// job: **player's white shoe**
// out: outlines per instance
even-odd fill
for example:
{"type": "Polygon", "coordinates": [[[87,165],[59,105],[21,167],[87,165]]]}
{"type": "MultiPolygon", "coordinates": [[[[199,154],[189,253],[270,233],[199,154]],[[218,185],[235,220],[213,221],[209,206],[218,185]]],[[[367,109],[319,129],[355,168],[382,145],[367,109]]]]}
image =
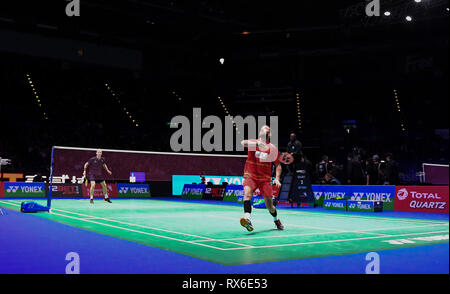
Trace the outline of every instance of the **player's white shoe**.
{"type": "Polygon", "coordinates": [[[254,230],[254,229],[250,220],[245,218],[241,218],[240,221],[241,226],[242,226],[248,230],[250,232],[254,230]]]}

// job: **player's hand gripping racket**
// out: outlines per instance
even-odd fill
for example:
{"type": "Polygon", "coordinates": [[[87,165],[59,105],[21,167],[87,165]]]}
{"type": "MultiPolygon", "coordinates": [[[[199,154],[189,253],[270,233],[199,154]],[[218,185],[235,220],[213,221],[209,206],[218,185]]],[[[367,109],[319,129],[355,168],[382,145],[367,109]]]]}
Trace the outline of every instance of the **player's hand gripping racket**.
{"type": "Polygon", "coordinates": [[[86,188],[88,185],[88,178],[87,180],[86,176],[83,175],[81,181],[81,182],[85,184],[86,188]]]}
{"type": "Polygon", "coordinates": [[[86,176],[86,172],[84,172],[81,180],[81,183],[84,183],[87,188],[88,185],[88,180],[86,176]]]}

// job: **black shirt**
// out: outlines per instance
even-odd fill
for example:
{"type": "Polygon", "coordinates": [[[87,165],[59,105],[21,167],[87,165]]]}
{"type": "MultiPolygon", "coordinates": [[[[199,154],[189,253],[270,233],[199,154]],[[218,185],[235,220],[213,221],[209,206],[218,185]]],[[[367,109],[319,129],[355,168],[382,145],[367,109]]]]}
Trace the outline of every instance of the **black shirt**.
{"type": "Polygon", "coordinates": [[[369,177],[369,184],[372,185],[376,185],[380,184],[380,173],[379,175],[380,163],[378,162],[371,162],[367,167],[367,174],[369,177]]]}
{"type": "Polygon", "coordinates": [[[400,181],[399,176],[399,170],[397,162],[396,162],[392,160],[390,161],[388,161],[386,169],[386,181],[389,182],[390,185],[394,185],[399,184],[400,181]]]}
{"type": "Polygon", "coordinates": [[[316,165],[316,171],[317,175],[319,178],[320,179],[324,178],[324,177],[329,171],[329,164],[327,163],[321,162],[316,165]]]}
{"type": "Polygon", "coordinates": [[[88,166],[89,174],[92,175],[102,175],[103,173],[103,166],[106,162],[104,158],[102,156],[99,160],[97,157],[93,157],[88,160],[88,166]]]}
{"type": "Polygon", "coordinates": [[[347,163],[347,179],[350,180],[352,185],[363,185],[367,183],[364,180],[364,178],[365,174],[360,161],[356,159],[352,159],[354,160],[349,160],[347,163]]]}
{"type": "Polygon", "coordinates": [[[302,145],[300,141],[296,140],[294,142],[290,141],[288,144],[287,148],[287,152],[293,154],[302,154],[302,145]]]}

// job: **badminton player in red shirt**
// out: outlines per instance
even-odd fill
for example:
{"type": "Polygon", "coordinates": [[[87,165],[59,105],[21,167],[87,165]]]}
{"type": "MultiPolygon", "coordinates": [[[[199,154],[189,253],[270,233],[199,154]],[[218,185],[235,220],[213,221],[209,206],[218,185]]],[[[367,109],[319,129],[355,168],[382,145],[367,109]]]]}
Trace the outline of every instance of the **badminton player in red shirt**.
{"type": "Polygon", "coordinates": [[[274,219],[277,229],[282,230],[285,228],[277,216],[277,211],[273,203],[273,195],[271,181],[272,164],[276,165],[276,176],[274,182],[279,188],[281,187],[280,176],[281,178],[282,168],[280,164],[280,160],[284,163],[288,163],[294,159],[285,154],[280,156],[278,149],[270,142],[271,131],[269,126],[263,126],[260,131],[259,135],[259,139],[247,140],[242,141],[241,144],[248,149],[248,156],[244,170],[244,217],[240,219],[241,225],[251,232],[254,228],[251,222],[251,212],[252,208],[251,201],[254,192],[258,187],[263,197],[267,208],[274,219]]]}

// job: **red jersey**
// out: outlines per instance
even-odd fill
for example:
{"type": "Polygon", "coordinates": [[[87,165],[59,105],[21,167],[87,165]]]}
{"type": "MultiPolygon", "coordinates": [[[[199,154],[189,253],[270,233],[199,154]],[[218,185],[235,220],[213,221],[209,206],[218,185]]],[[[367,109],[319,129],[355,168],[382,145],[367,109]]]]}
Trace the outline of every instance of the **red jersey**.
{"type": "MultiPolygon", "coordinates": [[[[273,144],[268,143],[266,144],[270,147],[266,150],[262,150],[258,147],[254,150],[248,150],[248,157],[244,169],[244,178],[249,178],[258,181],[270,181],[272,173],[272,164],[278,165],[279,161],[279,151],[273,144]]],[[[255,143],[258,140],[248,140],[255,143]]]]}

